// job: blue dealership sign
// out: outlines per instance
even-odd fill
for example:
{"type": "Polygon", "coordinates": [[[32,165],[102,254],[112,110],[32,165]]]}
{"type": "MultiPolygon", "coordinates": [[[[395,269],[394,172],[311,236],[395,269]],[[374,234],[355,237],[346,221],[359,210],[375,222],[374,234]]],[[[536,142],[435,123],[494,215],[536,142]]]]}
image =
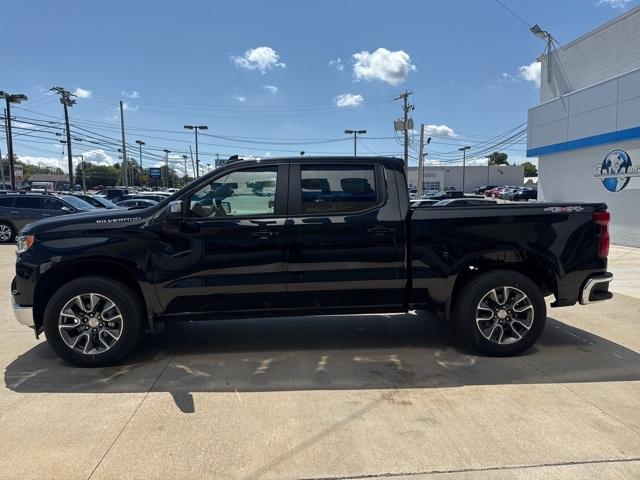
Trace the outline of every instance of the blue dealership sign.
{"type": "Polygon", "coordinates": [[[161,178],[162,174],[161,173],[161,168],[157,167],[152,167],[154,168],[149,168],[149,177],[152,178],[161,178]]]}

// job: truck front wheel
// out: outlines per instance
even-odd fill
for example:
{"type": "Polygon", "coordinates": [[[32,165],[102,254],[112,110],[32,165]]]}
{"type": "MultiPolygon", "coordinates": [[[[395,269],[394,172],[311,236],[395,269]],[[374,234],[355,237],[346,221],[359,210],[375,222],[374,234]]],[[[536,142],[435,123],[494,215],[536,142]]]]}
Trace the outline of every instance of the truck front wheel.
{"type": "Polygon", "coordinates": [[[459,290],[452,314],[452,319],[456,328],[464,340],[483,354],[499,356],[515,355],[524,351],[535,343],[543,331],[546,320],[546,307],[542,293],[534,282],[520,273],[507,270],[496,270],[479,275],[468,282],[459,290]]]}
{"type": "Polygon", "coordinates": [[[102,277],[81,277],[70,282],[58,289],[51,297],[44,311],[44,330],[48,343],[61,358],[75,365],[85,367],[96,367],[110,365],[119,361],[134,348],[141,334],[143,311],[139,298],[132,290],[122,283],[113,279],[102,277]]]}

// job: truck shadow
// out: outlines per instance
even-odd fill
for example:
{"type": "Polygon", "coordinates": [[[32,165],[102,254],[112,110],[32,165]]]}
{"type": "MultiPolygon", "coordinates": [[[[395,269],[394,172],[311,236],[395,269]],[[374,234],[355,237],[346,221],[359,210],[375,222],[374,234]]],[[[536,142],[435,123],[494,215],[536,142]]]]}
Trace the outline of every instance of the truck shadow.
{"type": "Polygon", "coordinates": [[[60,360],[43,341],[7,366],[4,379],[8,388],[19,393],[77,393],[170,392],[182,412],[193,412],[195,408],[191,392],[231,392],[403,388],[442,388],[469,385],[524,384],[559,382],[596,382],[640,380],[640,354],[605,339],[549,318],[546,329],[536,346],[521,356],[509,358],[480,357],[463,347],[450,332],[446,324],[432,316],[408,314],[265,319],[171,324],[159,335],[145,337],[140,349],[123,364],[107,368],[87,369],[76,368],[60,360]]]}

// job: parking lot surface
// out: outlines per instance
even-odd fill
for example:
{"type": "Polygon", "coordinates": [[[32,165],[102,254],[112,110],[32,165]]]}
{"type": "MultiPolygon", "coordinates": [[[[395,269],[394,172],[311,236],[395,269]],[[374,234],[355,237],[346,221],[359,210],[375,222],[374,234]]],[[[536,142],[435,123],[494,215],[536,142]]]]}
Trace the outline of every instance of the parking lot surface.
{"type": "Polygon", "coordinates": [[[319,317],[171,324],[159,336],[146,338],[140,350],[123,365],[98,369],[79,369],[64,363],[28,329],[16,323],[11,312],[9,285],[12,276],[15,246],[0,246],[0,360],[4,374],[0,397],[0,478],[110,479],[115,478],[262,478],[266,479],[421,478],[453,479],[640,478],[640,249],[612,247],[610,269],[616,276],[611,288],[616,294],[612,302],[550,310],[546,330],[536,346],[522,356],[511,358],[478,357],[461,345],[440,320],[425,314],[319,317]]]}

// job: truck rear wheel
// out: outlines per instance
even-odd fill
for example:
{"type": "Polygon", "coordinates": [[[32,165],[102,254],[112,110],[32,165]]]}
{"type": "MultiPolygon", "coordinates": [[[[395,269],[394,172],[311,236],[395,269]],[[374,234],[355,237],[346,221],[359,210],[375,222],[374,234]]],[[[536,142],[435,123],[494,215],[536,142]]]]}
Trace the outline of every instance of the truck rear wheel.
{"type": "Polygon", "coordinates": [[[52,295],[44,311],[44,331],[48,342],[56,353],[65,360],[75,365],[83,367],[96,367],[114,364],[123,358],[134,348],[140,336],[143,313],[142,305],[137,295],[123,283],[109,278],[92,276],[79,278],[64,285],[52,295]]]}
{"type": "Polygon", "coordinates": [[[464,285],[464,289],[459,293],[453,310],[452,319],[458,332],[466,342],[483,354],[498,356],[507,356],[519,354],[534,344],[542,333],[546,322],[546,307],[542,293],[534,282],[520,273],[507,270],[497,270],[483,274],[472,279],[464,285]]]}

